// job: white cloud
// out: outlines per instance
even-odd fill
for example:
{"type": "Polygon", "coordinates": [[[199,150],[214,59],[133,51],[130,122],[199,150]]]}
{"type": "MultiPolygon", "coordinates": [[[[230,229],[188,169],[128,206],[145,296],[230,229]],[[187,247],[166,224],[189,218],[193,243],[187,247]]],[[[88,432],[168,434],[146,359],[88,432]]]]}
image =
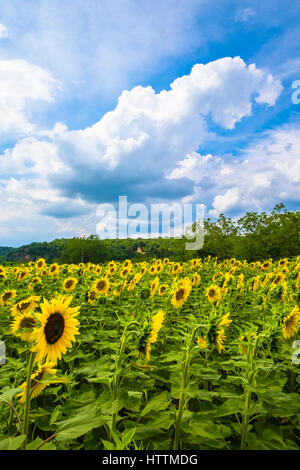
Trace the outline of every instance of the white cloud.
{"type": "MultiPolygon", "coordinates": [[[[204,65],[199,63],[193,67],[190,74],[176,79],[170,86],[170,90],[157,93],[150,87],[138,86],[121,94],[115,109],[107,113],[95,124],[82,130],[70,131],[63,123],[57,123],[51,131],[36,131],[34,135],[22,139],[11,149],[7,149],[0,158],[0,173],[3,177],[1,183],[5,191],[4,200],[10,200],[10,208],[20,199],[25,207],[24,212],[40,213],[55,220],[80,217],[94,209],[96,204],[107,202],[117,202],[119,195],[127,195],[130,201],[146,202],[152,200],[179,200],[194,194],[190,179],[195,180],[197,190],[203,185],[208,188],[212,205],[213,184],[220,191],[213,207],[232,207],[235,203],[234,194],[227,193],[226,181],[231,181],[236,175],[236,166],[211,155],[198,158],[196,151],[210,134],[208,124],[209,120],[226,129],[231,129],[242,119],[252,113],[253,103],[273,105],[281,90],[280,82],[252,65],[247,66],[240,57],[232,58],[227,57],[204,65]],[[183,159],[182,163],[176,168],[176,163],[183,159]]],[[[24,105],[27,94],[32,98],[50,100],[52,96],[49,88],[48,75],[39,69],[46,82],[37,80],[37,88],[32,92],[26,82],[18,100],[24,105]]],[[[262,177],[256,182],[258,186],[266,185],[266,181],[262,177]]]]}
{"type": "Polygon", "coordinates": [[[18,134],[27,134],[33,132],[36,128],[34,124],[30,122],[31,107],[32,101],[37,101],[52,102],[56,91],[61,89],[61,84],[49,73],[41,68],[31,64],[23,60],[13,59],[15,60],[0,60],[0,112],[1,116],[0,125],[0,134],[5,135],[6,139],[9,135],[18,134]]]}
{"type": "Polygon", "coordinates": [[[210,215],[216,217],[221,213],[227,212],[229,210],[236,207],[238,203],[239,199],[239,189],[237,188],[232,188],[227,190],[224,194],[225,195],[219,195],[215,196],[214,200],[212,204],[212,205],[214,209],[210,211],[210,215]]]}
{"type": "Polygon", "coordinates": [[[7,38],[8,36],[8,29],[4,24],[0,23],[0,40],[3,39],[7,38]]]}
{"type": "Polygon", "coordinates": [[[240,9],[235,15],[234,19],[238,22],[246,22],[251,18],[256,16],[256,12],[253,8],[249,7],[247,7],[240,9]]]}
{"type": "Polygon", "coordinates": [[[271,76],[256,68],[254,64],[247,66],[240,57],[231,58],[227,57],[207,64],[198,64],[193,67],[190,74],[176,79],[170,86],[170,90],[157,93],[150,87],[137,86],[130,91],[124,91],[119,98],[116,108],[91,127],[78,131],[74,131],[62,134],[56,141],[61,159],[76,170],[76,163],[84,162],[85,167],[98,168],[105,172],[121,167],[127,171],[136,168],[136,159],[139,158],[139,168],[153,167],[153,162],[159,161],[160,171],[163,171],[184,155],[197,149],[207,135],[206,119],[211,116],[214,122],[230,130],[243,118],[251,114],[254,100],[260,104],[273,105],[282,89],[281,84],[271,76]]]}
{"type": "Polygon", "coordinates": [[[239,158],[214,156],[210,155],[202,156],[196,152],[178,163],[178,167],[170,173],[169,178],[178,179],[186,177],[195,183],[193,196],[188,199],[200,202],[205,202],[212,207],[209,212],[209,216],[218,216],[220,212],[233,211],[241,213],[246,210],[262,210],[267,208],[271,209],[277,203],[284,201],[300,201],[300,161],[299,157],[300,141],[300,124],[291,126],[286,125],[265,133],[262,137],[251,144],[240,154],[239,158]]]}

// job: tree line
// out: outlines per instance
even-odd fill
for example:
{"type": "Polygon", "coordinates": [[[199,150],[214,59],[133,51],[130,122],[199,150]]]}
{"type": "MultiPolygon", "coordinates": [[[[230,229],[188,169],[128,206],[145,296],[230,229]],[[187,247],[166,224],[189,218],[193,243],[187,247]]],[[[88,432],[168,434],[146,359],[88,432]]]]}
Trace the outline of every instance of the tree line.
{"type": "MultiPolygon", "coordinates": [[[[144,238],[132,239],[112,239],[100,240],[97,235],[81,238],[75,237],[71,239],[57,239],[51,242],[34,243],[15,249],[5,247],[0,250],[0,262],[5,263],[33,261],[43,256],[48,262],[73,263],[88,262],[99,263],[112,259],[123,261],[128,258],[136,261],[167,257],[171,260],[182,261],[195,257],[205,257],[209,255],[221,259],[231,258],[244,259],[250,262],[268,258],[277,259],[296,256],[300,253],[300,211],[288,211],[283,204],[277,204],[272,212],[268,213],[247,212],[243,217],[233,219],[220,214],[217,220],[205,219],[204,224],[204,245],[200,250],[190,251],[185,249],[186,239],[164,238],[148,239],[144,238]]],[[[192,231],[196,231],[196,223],[192,227],[192,231]]]]}

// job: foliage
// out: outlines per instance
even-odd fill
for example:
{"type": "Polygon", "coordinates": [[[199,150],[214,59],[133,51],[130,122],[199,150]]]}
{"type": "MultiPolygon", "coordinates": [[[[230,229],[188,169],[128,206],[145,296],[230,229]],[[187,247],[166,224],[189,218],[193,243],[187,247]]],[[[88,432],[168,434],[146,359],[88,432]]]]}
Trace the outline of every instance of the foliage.
{"type": "Polygon", "coordinates": [[[61,262],[65,263],[69,263],[90,262],[99,263],[105,261],[108,257],[108,252],[106,247],[104,243],[96,235],[92,235],[85,238],[78,238],[74,237],[68,244],[61,254],[61,262]]]}
{"type": "MultiPolygon", "coordinates": [[[[149,262],[106,262],[100,265],[89,263],[48,265],[42,260],[25,266],[0,268],[0,340],[5,341],[7,362],[0,368],[0,449],[88,449],[151,449],[155,450],[180,449],[272,449],[291,450],[300,448],[300,384],[299,365],[292,360],[300,324],[300,257],[249,263],[235,259],[219,260],[209,257],[178,263],[163,259],[154,259],[149,262]],[[49,335],[51,324],[41,323],[46,310],[51,314],[64,310],[70,304],[69,314],[80,321],[79,334],[70,341],[63,339],[62,355],[45,375],[38,374],[35,353],[39,340],[36,331],[49,335]],[[25,315],[32,317],[32,324],[21,325],[25,315]],[[162,294],[160,289],[162,285],[167,286],[162,294]]],[[[59,330],[56,324],[50,344],[58,352],[59,330]]],[[[73,320],[69,315],[67,337],[73,320]]]]}

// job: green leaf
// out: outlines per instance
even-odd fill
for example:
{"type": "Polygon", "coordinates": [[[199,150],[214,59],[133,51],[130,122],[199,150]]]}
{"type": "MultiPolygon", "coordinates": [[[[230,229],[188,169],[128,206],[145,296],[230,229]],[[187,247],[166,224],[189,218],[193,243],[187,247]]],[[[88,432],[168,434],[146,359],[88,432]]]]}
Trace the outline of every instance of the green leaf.
{"type": "Polygon", "coordinates": [[[24,441],[26,436],[24,435],[19,435],[21,436],[14,437],[10,437],[0,441],[0,450],[15,450],[19,449],[22,445],[24,441]]]}
{"type": "Polygon", "coordinates": [[[163,392],[155,396],[148,402],[144,408],[141,413],[141,416],[145,416],[147,414],[151,411],[157,412],[162,410],[166,410],[171,402],[169,398],[169,393],[166,391],[163,392]]]}
{"type": "Polygon", "coordinates": [[[73,418],[57,423],[57,434],[55,438],[58,441],[62,441],[76,438],[88,432],[94,428],[99,427],[105,423],[106,419],[102,416],[98,417],[84,416],[80,416],[73,418]]]}

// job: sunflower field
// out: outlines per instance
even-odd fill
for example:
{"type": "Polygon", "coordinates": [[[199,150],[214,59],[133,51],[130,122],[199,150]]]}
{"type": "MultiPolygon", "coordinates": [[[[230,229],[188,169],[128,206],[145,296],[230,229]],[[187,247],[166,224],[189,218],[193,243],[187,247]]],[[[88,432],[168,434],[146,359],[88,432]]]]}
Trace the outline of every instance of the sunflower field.
{"type": "Polygon", "coordinates": [[[130,260],[101,264],[48,264],[42,258],[27,265],[0,267],[0,449],[59,450],[111,450],[294,449],[300,449],[300,353],[299,349],[300,303],[300,256],[296,258],[251,263],[236,260],[196,259],[181,263],[160,259],[132,264],[130,260]]]}

